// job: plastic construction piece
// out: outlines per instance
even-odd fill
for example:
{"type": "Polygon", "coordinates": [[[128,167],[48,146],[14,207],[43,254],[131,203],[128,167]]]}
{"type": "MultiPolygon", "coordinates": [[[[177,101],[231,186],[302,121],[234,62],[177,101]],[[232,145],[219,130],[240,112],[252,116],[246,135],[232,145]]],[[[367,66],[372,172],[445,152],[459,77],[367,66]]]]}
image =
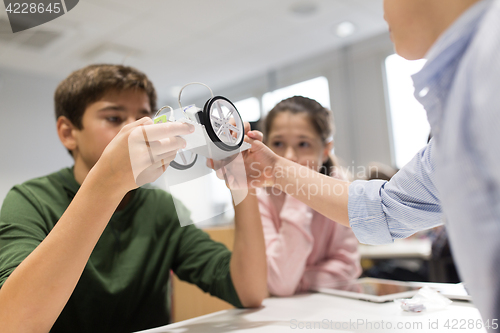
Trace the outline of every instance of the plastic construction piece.
{"type": "Polygon", "coordinates": [[[156,114],[153,120],[155,124],[169,122],[183,122],[192,124],[195,128],[194,132],[189,135],[180,136],[186,140],[187,146],[183,149],[178,151],[177,156],[170,164],[173,168],[180,170],[186,170],[193,166],[197,160],[197,155],[201,155],[214,160],[222,160],[230,157],[250,148],[250,144],[244,142],[244,123],[238,111],[232,102],[227,98],[220,96],[214,96],[212,90],[206,85],[202,83],[194,82],[188,84],[181,88],[178,98],[180,109],[174,110],[169,106],[162,107],[156,114]],[[181,103],[181,96],[183,89],[192,84],[200,84],[210,89],[211,97],[205,104],[202,110],[194,105],[183,107],[181,103]],[[168,107],[169,111],[165,111],[168,107]]]}
{"type": "Polygon", "coordinates": [[[437,310],[441,310],[449,306],[452,302],[452,301],[437,291],[433,289],[428,286],[425,286],[420,289],[416,295],[409,299],[398,299],[394,300],[395,303],[400,305],[404,311],[413,312],[421,312],[425,310],[429,310],[432,311],[437,310]]]}
{"type": "MultiPolygon", "coordinates": [[[[197,155],[187,150],[182,149],[178,151],[178,152],[174,160],[170,162],[170,166],[176,169],[181,170],[185,170],[190,168],[196,163],[197,159],[197,155]]],[[[154,117],[154,124],[162,123],[166,123],[170,121],[175,121],[174,111],[172,107],[168,106],[164,106],[158,110],[154,117]],[[161,112],[166,109],[170,109],[170,111],[165,112],[161,112]]]]}

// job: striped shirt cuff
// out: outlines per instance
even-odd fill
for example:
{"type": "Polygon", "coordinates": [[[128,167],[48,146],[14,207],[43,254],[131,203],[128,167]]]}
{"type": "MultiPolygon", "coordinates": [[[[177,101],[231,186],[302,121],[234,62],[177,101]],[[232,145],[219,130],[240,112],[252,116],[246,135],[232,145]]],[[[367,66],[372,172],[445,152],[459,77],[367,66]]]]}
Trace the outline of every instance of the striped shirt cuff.
{"type": "Polygon", "coordinates": [[[386,216],[383,209],[380,192],[386,181],[380,180],[365,181],[361,180],[357,180],[352,183],[349,188],[349,196],[348,205],[349,223],[356,237],[361,243],[374,245],[381,244],[392,243],[393,239],[390,232],[386,216]]]}

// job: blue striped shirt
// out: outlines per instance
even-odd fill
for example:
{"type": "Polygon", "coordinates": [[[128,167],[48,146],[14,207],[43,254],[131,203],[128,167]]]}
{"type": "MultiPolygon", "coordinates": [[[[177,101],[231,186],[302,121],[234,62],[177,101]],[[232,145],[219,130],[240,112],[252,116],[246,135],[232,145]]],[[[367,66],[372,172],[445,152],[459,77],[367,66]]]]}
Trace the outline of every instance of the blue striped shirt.
{"type": "Polygon", "coordinates": [[[475,304],[479,308],[484,320],[500,319],[500,100],[500,0],[481,0],[465,12],[436,42],[426,56],[428,60],[423,69],[413,76],[416,97],[425,108],[434,139],[424,148],[388,182],[378,181],[355,181],[349,188],[349,215],[351,227],[362,243],[376,244],[391,242],[395,239],[406,237],[418,231],[446,223],[453,254],[461,276],[467,285],[475,304]]]}

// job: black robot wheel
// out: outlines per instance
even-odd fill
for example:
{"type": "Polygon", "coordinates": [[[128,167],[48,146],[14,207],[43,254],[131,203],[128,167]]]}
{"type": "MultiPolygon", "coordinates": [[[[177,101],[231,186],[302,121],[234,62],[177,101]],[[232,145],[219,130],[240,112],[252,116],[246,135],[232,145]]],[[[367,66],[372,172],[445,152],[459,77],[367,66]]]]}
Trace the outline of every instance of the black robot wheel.
{"type": "Polygon", "coordinates": [[[170,166],[178,170],[186,170],[190,168],[196,163],[197,159],[197,154],[189,152],[190,151],[179,150],[174,160],[170,162],[170,166]]]}
{"type": "Polygon", "coordinates": [[[214,144],[221,149],[225,151],[231,151],[239,149],[244,140],[244,125],[240,115],[233,103],[226,98],[221,96],[215,96],[207,101],[203,110],[204,124],[208,135],[214,144]],[[233,120],[235,125],[231,124],[233,120]]]}

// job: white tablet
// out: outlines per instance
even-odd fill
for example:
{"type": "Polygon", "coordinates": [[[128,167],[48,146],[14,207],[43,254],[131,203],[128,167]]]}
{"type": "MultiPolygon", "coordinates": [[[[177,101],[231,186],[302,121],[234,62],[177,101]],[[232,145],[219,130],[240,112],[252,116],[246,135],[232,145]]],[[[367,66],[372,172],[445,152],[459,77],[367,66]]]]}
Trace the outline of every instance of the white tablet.
{"type": "Polygon", "coordinates": [[[463,283],[429,283],[415,282],[411,282],[412,285],[422,287],[426,286],[437,291],[446,297],[452,300],[468,301],[472,301],[472,299],[468,292],[463,283]]]}
{"type": "Polygon", "coordinates": [[[421,287],[408,282],[388,280],[373,278],[363,278],[339,283],[329,288],[318,288],[314,290],[323,293],[376,302],[380,303],[394,300],[400,298],[408,298],[414,296],[421,287]]]}

